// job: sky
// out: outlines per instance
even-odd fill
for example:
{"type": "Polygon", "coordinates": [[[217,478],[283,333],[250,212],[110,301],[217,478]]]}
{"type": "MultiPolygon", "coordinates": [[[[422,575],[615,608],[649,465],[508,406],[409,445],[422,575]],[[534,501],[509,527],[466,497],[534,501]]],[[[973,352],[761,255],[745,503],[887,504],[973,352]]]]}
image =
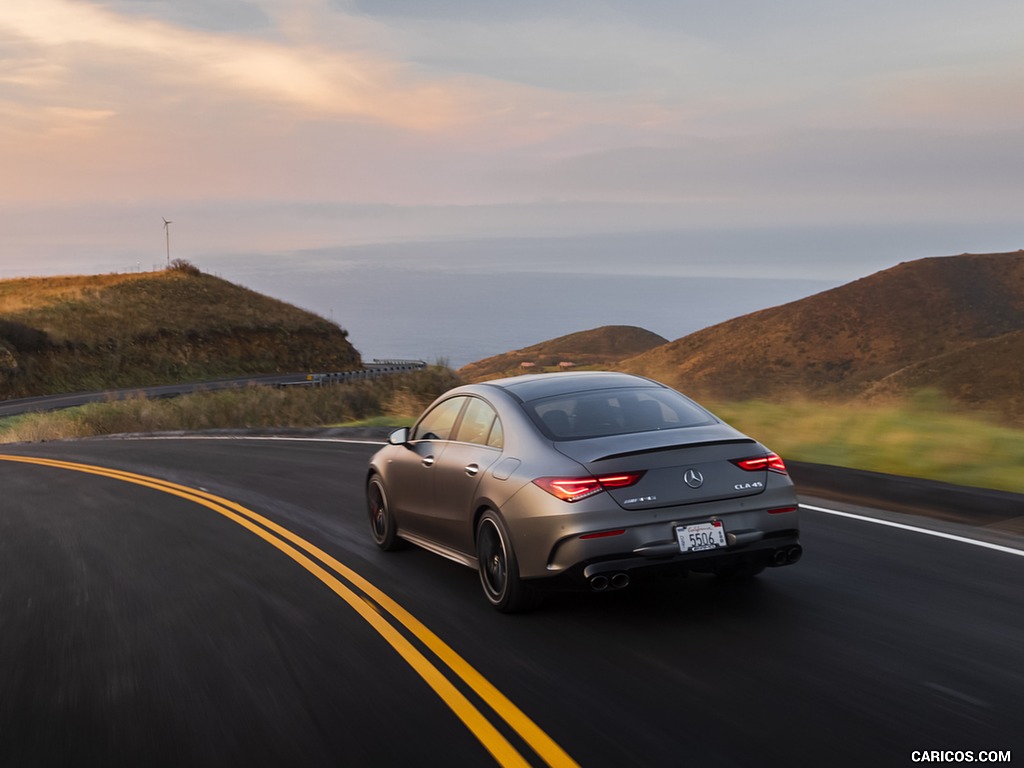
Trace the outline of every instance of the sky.
{"type": "MultiPolygon", "coordinates": [[[[0,277],[152,268],[183,257],[226,276],[251,275],[256,262],[297,273],[329,251],[338,265],[365,246],[401,243],[403,255],[419,244],[481,242],[474,270],[509,268],[509,250],[485,245],[517,241],[513,260],[527,258],[537,239],[638,238],[609,269],[628,271],[644,260],[640,245],[660,236],[661,250],[643,269],[681,273],[669,256],[728,233],[757,233],[759,269],[784,277],[851,279],[913,257],[1024,248],[1024,4],[1017,0],[798,0],[710,2],[691,0],[12,0],[0,6],[0,277]],[[785,248],[814,241],[797,255],[785,248]]],[[[727,277],[740,268],[731,254],[706,250],[682,272],[727,277]]]]}

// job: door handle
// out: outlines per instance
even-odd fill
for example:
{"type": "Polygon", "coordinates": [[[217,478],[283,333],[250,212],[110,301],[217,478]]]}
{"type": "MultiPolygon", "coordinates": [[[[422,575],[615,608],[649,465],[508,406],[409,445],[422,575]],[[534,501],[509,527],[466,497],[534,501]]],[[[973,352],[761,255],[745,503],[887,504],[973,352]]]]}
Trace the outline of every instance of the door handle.
{"type": "Polygon", "coordinates": [[[435,460],[433,456],[427,456],[422,459],[422,465],[426,467],[430,467],[434,464],[435,460]]]}
{"type": "Polygon", "coordinates": [[[465,471],[468,475],[472,477],[477,475],[480,469],[478,465],[474,463],[469,465],[465,467],[465,471]]]}

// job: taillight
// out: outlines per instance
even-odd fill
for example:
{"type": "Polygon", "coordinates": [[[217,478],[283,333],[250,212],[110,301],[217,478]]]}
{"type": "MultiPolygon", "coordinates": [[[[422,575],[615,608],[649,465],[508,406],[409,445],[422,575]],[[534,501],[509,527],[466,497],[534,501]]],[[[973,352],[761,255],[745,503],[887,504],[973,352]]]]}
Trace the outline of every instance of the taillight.
{"type": "Polygon", "coordinates": [[[632,472],[598,477],[597,480],[603,488],[622,488],[629,487],[637,483],[645,472],[632,472]]]}
{"type": "Polygon", "coordinates": [[[734,460],[733,463],[740,468],[747,471],[772,471],[781,474],[788,474],[783,460],[777,453],[770,453],[765,456],[749,458],[740,460],[734,460]]]}
{"type": "Polygon", "coordinates": [[[561,477],[544,477],[533,480],[534,484],[560,499],[569,502],[574,502],[599,493],[604,490],[629,487],[637,483],[645,472],[616,473],[607,475],[565,478],[561,477]]]}
{"type": "Polygon", "coordinates": [[[564,501],[573,502],[597,493],[602,489],[597,479],[592,477],[584,478],[561,478],[546,477],[536,479],[532,482],[551,494],[564,501]]]}

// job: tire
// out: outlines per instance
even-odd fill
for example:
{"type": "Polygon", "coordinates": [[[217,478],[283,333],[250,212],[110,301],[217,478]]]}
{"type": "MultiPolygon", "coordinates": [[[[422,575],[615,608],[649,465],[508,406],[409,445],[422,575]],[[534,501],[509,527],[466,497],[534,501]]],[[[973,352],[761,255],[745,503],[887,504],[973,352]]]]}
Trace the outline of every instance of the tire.
{"type": "Polygon", "coordinates": [[[369,526],[371,535],[376,545],[383,551],[393,551],[402,548],[406,542],[397,536],[398,529],[390,509],[387,493],[379,476],[375,474],[368,480],[366,494],[369,526]]]}
{"type": "Polygon", "coordinates": [[[493,510],[486,510],[477,524],[476,543],[479,573],[484,595],[494,608],[503,613],[515,613],[535,607],[540,604],[540,595],[525,584],[519,575],[518,564],[509,534],[501,518],[493,510]]]}

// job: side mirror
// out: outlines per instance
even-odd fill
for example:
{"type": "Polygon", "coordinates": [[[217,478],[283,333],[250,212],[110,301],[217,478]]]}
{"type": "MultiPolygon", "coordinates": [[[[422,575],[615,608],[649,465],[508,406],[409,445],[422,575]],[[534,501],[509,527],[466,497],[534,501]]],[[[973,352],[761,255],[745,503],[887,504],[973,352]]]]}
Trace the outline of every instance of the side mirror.
{"type": "Polygon", "coordinates": [[[408,443],[410,435],[410,431],[408,427],[401,427],[391,432],[388,437],[389,444],[394,445],[404,445],[408,443]]]}

